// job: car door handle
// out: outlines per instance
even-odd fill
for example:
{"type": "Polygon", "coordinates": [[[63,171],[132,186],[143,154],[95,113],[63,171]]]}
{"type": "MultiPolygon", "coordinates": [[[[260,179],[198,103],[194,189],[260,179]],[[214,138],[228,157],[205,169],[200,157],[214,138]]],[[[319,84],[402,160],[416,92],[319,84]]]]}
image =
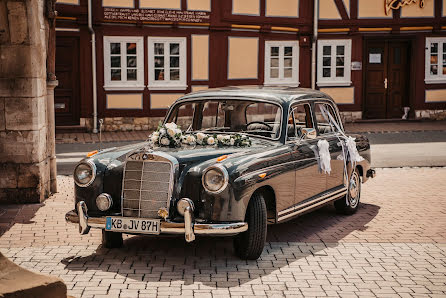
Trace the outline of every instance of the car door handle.
{"type": "Polygon", "coordinates": [[[384,88],[387,89],[388,87],[388,80],[389,79],[385,78],[384,83],[384,88]]]}

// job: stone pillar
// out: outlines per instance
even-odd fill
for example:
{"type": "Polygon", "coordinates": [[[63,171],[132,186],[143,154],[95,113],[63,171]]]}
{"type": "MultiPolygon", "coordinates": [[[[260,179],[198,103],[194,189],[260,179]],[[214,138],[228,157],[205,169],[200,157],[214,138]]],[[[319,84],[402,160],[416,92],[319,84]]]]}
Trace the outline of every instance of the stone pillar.
{"type": "Polygon", "coordinates": [[[41,202],[50,195],[50,156],[47,149],[47,84],[46,80],[47,22],[44,16],[44,0],[1,0],[0,5],[0,203],[41,202]]]}

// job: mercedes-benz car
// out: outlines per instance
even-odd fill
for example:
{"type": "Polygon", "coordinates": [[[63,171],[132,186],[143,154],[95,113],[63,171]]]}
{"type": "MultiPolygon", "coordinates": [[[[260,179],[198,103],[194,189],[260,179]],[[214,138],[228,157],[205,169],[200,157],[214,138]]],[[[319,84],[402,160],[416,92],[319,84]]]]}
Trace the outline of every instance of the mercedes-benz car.
{"type": "Polygon", "coordinates": [[[123,246],[123,234],[183,234],[187,242],[193,241],[196,236],[233,236],[234,250],[241,259],[257,259],[263,251],[269,224],[279,224],[332,202],[339,213],[352,214],[358,210],[362,184],[376,173],[371,167],[370,146],[366,136],[353,135],[357,154],[361,158],[354,160],[347,152],[346,137],[337,106],[329,96],[321,92],[308,89],[285,87],[246,86],[213,89],[192,93],[179,98],[169,109],[164,120],[146,142],[94,152],[79,162],[74,171],[74,209],[66,214],[66,221],[78,224],[80,233],[87,234],[91,228],[102,229],[102,243],[107,249],[123,246]],[[329,154],[323,158],[321,142],[325,142],[329,154]]]}

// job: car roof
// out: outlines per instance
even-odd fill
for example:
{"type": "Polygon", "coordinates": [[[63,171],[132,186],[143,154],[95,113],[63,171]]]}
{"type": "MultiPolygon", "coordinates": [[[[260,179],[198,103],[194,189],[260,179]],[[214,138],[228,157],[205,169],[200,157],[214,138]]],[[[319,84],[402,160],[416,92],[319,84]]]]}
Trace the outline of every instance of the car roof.
{"type": "Polygon", "coordinates": [[[256,85],[252,86],[233,86],[217,88],[213,88],[190,93],[178,99],[177,102],[180,102],[184,100],[201,99],[208,97],[219,97],[221,96],[237,98],[237,97],[244,98],[264,99],[274,101],[278,103],[286,103],[296,99],[322,98],[332,100],[329,96],[317,90],[304,88],[281,86],[269,86],[256,85]]]}

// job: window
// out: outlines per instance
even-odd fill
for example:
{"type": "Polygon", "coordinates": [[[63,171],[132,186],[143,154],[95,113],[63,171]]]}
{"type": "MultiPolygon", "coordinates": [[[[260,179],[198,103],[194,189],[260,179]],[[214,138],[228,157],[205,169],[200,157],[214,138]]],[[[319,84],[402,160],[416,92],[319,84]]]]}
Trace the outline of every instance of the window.
{"type": "Polygon", "coordinates": [[[108,37],[107,35],[104,39],[104,88],[107,90],[144,90],[144,72],[143,37],[108,37]]]}
{"type": "Polygon", "coordinates": [[[317,125],[318,135],[323,135],[333,133],[336,131],[336,127],[330,123],[330,119],[333,119],[339,127],[340,128],[341,128],[339,120],[337,119],[337,115],[334,110],[329,104],[323,103],[316,103],[315,106],[315,113],[316,121],[317,125]],[[330,116],[324,113],[328,113],[327,112],[332,116],[330,117],[328,117],[330,116]],[[324,109],[321,108],[323,107],[324,109]]]}
{"type": "Polygon", "coordinates": [[[298,86],[299,84],[298,76],[299,72],[298,62],[299,54],[298,41],[265,41],[265,77],[264,81],[265,85],[272,84],[289,85],[298,86]]]}
{"type": "Polygon", "coordinates": [[[425,70],[425,83],[446,83],[446,38],[426,38],[426,47],[425,70]]]}
{"type": "Polygon", "coordinates": [[[187,88],[186,73],[186,38],[155,38],[149,37],[148,40],[149,85],[149,89],[181,90],[187,88]]]}
{"type": "Polygon", "coordinates": [[[292,107],[292,110],[288,118],[287,139],[292,140],[298,139],[302,137],[304,129],[313,128],[313,123],[311,115],[311,110],[309,104],[297,104],[292,107]]]}
{"type": "Polygon", "coordinates": [[[350,86],[351,82],[351,40],[318,40],[318,52],[317,85],[320,86],[350,86]]]}

